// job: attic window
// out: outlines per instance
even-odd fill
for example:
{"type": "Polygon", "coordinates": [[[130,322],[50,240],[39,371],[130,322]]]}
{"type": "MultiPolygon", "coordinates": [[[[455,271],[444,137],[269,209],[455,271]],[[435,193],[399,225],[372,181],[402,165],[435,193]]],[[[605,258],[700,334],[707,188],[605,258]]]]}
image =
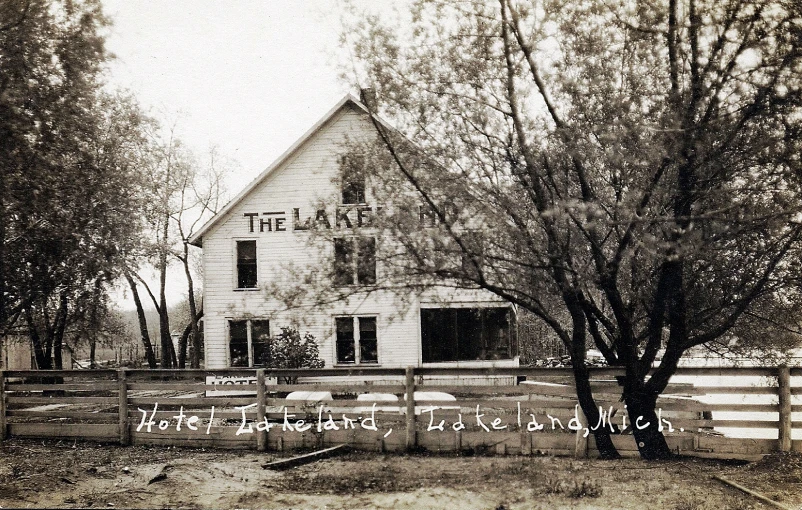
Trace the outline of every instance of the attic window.
{"type": "Polygon", "coordinates": [[[341,185],[342,197],[342,204],[347,205],[366,204],[366,187],[364,174],[363,172],[364,162],[362,158],[353,155],[343,156],[340,161],[342,174],[341,185]]]}

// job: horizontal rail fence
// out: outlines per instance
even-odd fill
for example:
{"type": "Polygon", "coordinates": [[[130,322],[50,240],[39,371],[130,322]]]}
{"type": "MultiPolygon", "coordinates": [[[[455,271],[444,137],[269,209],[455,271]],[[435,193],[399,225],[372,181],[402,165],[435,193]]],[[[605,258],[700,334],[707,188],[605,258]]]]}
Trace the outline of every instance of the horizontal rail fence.
{"type": "MultiPolygon", "coordinates": [[[[588,423],[577,406],[571,369],[555,368],[469,369],[408,368],[404,369],[348,369],[278,370],[261,369],[169,370],[0,371],[0,438],[21,437],[80,439],[126,444],[155,444],[267,450],[326,447],[345,443],[360,449],[387,451],[414,449],[442,451],[583,455],[596,452],[591,428],[613,423],[625,433],[613,435],[615,445],[624,455],[637,453],[617,379],[620,369],[591,368],[593,393],[608,423],[588,423]]],[[[791,414],[802,412],[802,368],[680,368],[657,404],[668,445],[679,453],[712,457],[750,458],[776,451],[802,451],[802,440],[791,435],[802,428],[802,421],[794,421],[791,414]]]]}

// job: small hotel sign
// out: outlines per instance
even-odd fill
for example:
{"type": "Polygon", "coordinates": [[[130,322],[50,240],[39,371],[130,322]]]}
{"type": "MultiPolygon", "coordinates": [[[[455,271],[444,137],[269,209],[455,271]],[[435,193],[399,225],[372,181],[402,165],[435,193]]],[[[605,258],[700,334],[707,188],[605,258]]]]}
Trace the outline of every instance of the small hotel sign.
{"type": "Polygon", "coordinates": [[[249,233],[260,232],[284,232],[290,229],[294,231],[304,231],[313,228],[340,228],[371,227],[374,216],[381,208],[364,205],[358,206],[338,206],[333,216],[325,209],[318,209],[314,215],[301,219],[300,208],[293,208],[291,225],[288,225],[288,219],[286,211],[254,212],[247,212],[242,215],[248,219],[248,229],[249,233]]]}
{"type": "MultiPolygon", "coordinates": [[[[291,220],[286,211],[247,212],[242,215],[247,219],[248,233],[258,232],[263,233],[294,231],[306,231],[312,229],[348,229],[374,226],[374,220],[377,214],[381,211],[383,207],[364,205],[341,205],[332,213],[323,208],[317,209],[313,215],[309,215],[302,219],[300,208],[292,208],[291,220]]],[[[419,206],[418,215],[421,227],[436,226],[439,222],[435,214],[425,206],[419,206]]]]}

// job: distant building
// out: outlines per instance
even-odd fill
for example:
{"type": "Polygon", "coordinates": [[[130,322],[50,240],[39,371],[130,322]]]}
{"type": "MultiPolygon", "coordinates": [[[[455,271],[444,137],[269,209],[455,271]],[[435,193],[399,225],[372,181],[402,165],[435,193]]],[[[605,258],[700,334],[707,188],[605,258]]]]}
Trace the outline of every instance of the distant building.
{"type": "Polygon", "coordinates": [[[1,339],[0,344],[0,369],[9,370],[28,370],[34,367],[32,352],[29,339],[15,336],[9,336],[1,339]]]}
{"type": "MultiPolygon", "coordinates": [[[[28,370],[37,368],[31,345],[30,339],[26,337],[16,336],[9,336],[0,339],[0,369],[7,370],[28,370]]],[[[63,369],[68,370],[73,368],[73,349],[66,344],[62,346],[62,357],[63,369]]]]}
{"type": "Polygon", "coordinates": [[[304,227],[306,218],[323,218],[333,233],[333,255],[352,262],[351,271],[343,274],[343,285],[371,285],[382,268],[375,258],[376,239],[362,231],[355,237],[352,227],[376,211],[376,204],[368,186],[349,183],[338,191],[339,162],[345,141],[357,135],[372,136],[375,132],[365,105],[350,95],[343,99],[276,161],[243,190],[190,240],[203,248],[205,368],[258,367],[266,362],[265,338],[278,332],[280,327],[293,324],[315,336],[326,367],[375,366],[388,367],[423,366],[518,367],[515,316],[513,306],[482,290],[442,289],[411,298],[402,308],[389,292],[377,291],[365,299],[331,304],[299,317],[262,291],[264,283],[281,276],[282,263],[315,264],[322,256],[307,246],[308,233],[304,227]],[[320,197],[339,196],[338,203],[321,205],[320,197]]]}

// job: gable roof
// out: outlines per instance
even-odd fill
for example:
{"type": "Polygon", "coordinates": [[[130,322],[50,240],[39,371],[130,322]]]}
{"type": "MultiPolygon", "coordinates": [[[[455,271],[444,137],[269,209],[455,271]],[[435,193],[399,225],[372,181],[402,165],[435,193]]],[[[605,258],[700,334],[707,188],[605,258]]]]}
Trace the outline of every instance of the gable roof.
{"type": "MultiPolygon", "coordinates": [[[[232,209],[253,191],[284,163],[293,157],[309,139],[310,139],[344,107],[352,105],[371,117],[369,109],[352,94],[347,94],[291,146],[269,166],[263,171],[211,218],[189,239],[189,243],[196,246],[202,247],[202,237],[216,225],[225,218],[232,209]]],[[[380,123],[384,124],[381,120],[377,119],[380,123]]]]}

